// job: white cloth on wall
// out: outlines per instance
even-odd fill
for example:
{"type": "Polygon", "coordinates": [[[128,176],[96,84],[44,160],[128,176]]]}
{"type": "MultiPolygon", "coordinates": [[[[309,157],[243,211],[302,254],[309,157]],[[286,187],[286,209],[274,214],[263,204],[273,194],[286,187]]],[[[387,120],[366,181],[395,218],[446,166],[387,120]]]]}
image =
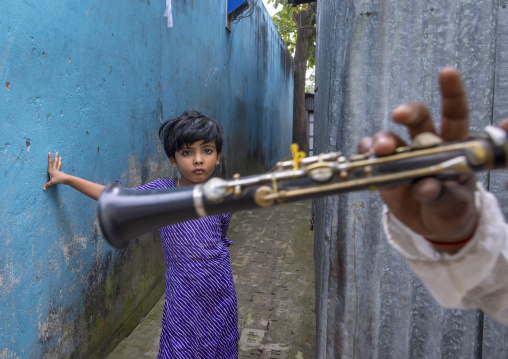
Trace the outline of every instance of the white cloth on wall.
{"type": "Polygon", "coordinates": [[[167,27],[173,27],[172,10],[171,0],[166,0],[166,6],[165,11],[163,17],[167,17],[167,27]]]}
{"type": "Polygon", "coordinates": [[[484,189],[482,185],[478,183],[476,193],[478,206],[480,210],[480,220],[476,231],[472,239],[457,253],[452,255],[445,253],[437,252],[431,244],[403,224],[390,212],[386,206],[383,214],[383,226],[389,242],[407,261],[414,272],[430,291],[438,303],[445,307],[464,309],[475,307],[480,308],[493,319],[508,326],[508,227],[495,197],[484,189]]]}

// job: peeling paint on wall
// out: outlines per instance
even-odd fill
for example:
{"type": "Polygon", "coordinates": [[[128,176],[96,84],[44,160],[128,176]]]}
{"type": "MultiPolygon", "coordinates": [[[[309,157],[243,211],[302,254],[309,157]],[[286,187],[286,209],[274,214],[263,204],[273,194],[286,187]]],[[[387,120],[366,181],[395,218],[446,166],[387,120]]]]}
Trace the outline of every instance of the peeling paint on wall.
{"type": "Polygon", "coordinates": [[[85,237],[74,236],[71,240],[71,241],[66,243],[62,243],[61,246],[66,263],[69,263],[76,255],[87,247],[87,238],[85,237]]]}
{"type": "Polygon", "coordinates": [[[129,157],[128,172],[128,186],[131,187],[136,187],[142,185],[143,181],[142,182],[141,168],[139,165],[139,163],[134,156],[130,156],[132,157],[129,157]]]}
{"type": "Polygon", "coordinates": [[[3,348],[2,352],[1,350],[0,353],[0,359],[20,359],[20,358],[15,352],[11,351],[7,348],[3,348]]]}
{"type": "Polygon", "coordinates": [[[120,179],[125,186],[132,187],[158,178],[171,178],[175,176],[156,134],[163,121],[192,108],[216,118],[223,126],[227,139],[218,175],[230,176],[239,169],[245,174],[267,169],[289,152],[292,112],[292,63],[284,59],[282,68],[280,57],[290,57],[268,14],[261,5],[251,17],[233,25],[233,33],[224,28],[225,3],[209,0],[181,3],[173,28],[167,29],[158,7],[144,2],[133,2],[119,13],[114,5],[95,0],[86,3],[64,2],[56,6],[48,0],[31,3],[4,0],[0,19],[8,30],[0,33],[0,43],[8,45],[1,55],[4,96],[0,96],[0,175],[2,182],[1,201],[10,205],[0,207],[0,296],[3,304],[0,310],[0,353],[10,358],[16,355],[23,357],[92,357],[106,352],[119,340],[117,336],[128,331],[153,299],[163,293],[164,267],[160,239],[153,234],[137,239],[126,250],[115,250],[104,241],[96,222],[96,202],[68,187],[59,184],[43,192],[42,187],[47,181],[47,153],[59,151],[63,159],[63,171],[105,185],[120,179]],[[262,49],[252,46],[261,32],[270,34],[262,49]]]}
{"type": "Polygon", "coordinates": [[[39,321],[38,326],[39,335],[38,336],[39,341],[44,342],[48,340],[48,339],[57,335],[61,335],[63,326],[63,311],[61,307],[60,308],[52,310],[43,321],[39,321]]]}
{"type": "Polygon", "coordinates": [[[1,268],[0,269],[0,276],[1,280],[0,291],[0,296],[5,297],[12,293],[19,284],[21,279],[19,275],[16,275],[15,267],[12,256],[3,256],[2,260],[0,263],[1,268]]]}

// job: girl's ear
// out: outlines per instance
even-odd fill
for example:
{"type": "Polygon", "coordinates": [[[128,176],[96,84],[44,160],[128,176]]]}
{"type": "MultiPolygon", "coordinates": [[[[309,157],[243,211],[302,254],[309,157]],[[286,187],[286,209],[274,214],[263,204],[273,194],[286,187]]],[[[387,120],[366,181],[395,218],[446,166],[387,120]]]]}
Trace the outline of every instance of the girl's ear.
{"type": "Polygon", "coordinates": [[[220,161],[220,159],[222,152],[218,153],[216,161],[216,165],[219,165],[220,161]]]}
{"type": "Polygon", "coordinates": [[[178,166],[176,159],[173,157],[171,157],[169,158],[173,168],[177,168],[178,166]]]}

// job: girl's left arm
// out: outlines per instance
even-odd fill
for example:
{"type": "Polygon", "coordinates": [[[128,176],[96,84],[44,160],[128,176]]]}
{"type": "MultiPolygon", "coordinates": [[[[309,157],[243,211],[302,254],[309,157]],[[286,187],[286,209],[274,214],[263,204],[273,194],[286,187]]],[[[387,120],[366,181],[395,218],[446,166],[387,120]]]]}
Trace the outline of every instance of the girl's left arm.
{"type": "Polygon", "coordinates": [[[104,185],[99,184],[74,176],[65,173],[61,171],[62,161],[62,157],[58,157],[60,153],[56,152],[54,161],[51,153],[48,153],[48,172],[50,179],[43,187],[44,191],[50,187],[57,184],[65,184],[86,195],[93,199],[97,200],[105,187],[104,185]]]}

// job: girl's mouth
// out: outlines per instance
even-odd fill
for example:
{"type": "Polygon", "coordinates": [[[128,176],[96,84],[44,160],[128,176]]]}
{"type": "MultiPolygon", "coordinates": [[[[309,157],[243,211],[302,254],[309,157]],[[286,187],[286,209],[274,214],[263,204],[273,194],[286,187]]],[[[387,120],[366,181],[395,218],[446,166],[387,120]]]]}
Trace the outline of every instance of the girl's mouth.
{"type": "Polygon", "coordinates": [[[195,168],[194,173],[199,174],[205,173],[204,172],[204,170],[200,168],[197,169],[196,170],[195,168]]]}

